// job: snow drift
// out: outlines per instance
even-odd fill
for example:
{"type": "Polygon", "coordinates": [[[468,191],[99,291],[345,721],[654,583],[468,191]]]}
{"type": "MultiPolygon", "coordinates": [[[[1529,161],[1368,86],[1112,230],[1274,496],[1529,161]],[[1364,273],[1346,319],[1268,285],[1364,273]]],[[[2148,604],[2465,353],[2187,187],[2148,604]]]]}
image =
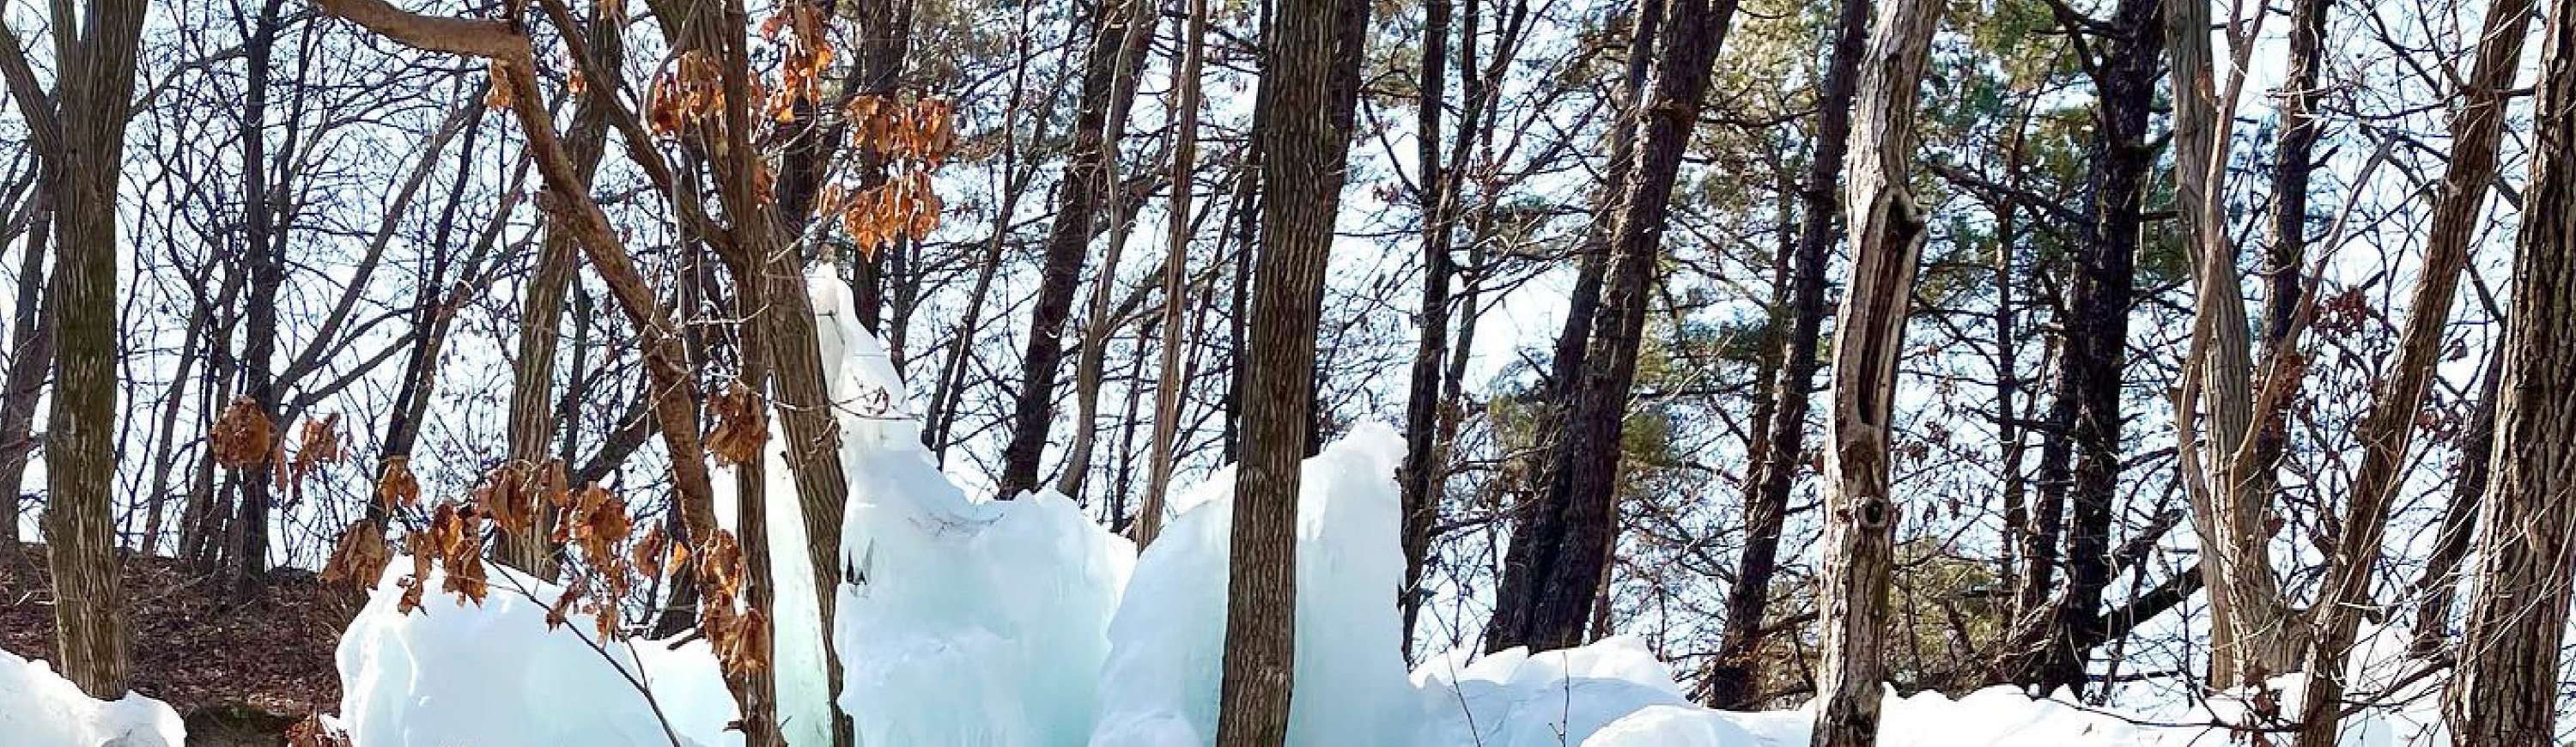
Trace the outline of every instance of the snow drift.
{"type": "Polygon", "coordinates": [[[114,702],[92,699],[42,661],[30,661],[0,650],[0,747],[181,747],[185,741],[181,718],[167,705],[133,692],[114,702]]]}

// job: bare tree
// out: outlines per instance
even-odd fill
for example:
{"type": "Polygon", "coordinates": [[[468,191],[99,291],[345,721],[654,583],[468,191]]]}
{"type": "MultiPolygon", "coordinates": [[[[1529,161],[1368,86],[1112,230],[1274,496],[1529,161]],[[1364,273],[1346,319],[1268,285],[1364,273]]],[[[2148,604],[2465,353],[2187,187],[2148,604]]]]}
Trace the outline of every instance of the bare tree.
{"type": "Polygon", "coordinates": [[[1246,439],[1233,499],[1226,626],[1216,743],[1222,747],[1277,747],[1287,740],[1294,673],[1298,509],[1302,462],[1309,445],[1317,332],[1325,270],[1330,253],[1350,139],[1348,128],[1334,113],[1350,106],[1357,93],[1356,68],[1339,65],[1343,48],[1364,43],[1346,21],[1351,13],[1365,15],[1367,6],[1355,0],[1283,0],[1267,32],[1257,106],[1265,114],[1253,133],[1262,154],[1261,178],[1265,195],[1249,346],[1239,352],[1246,395],[1243,422],[1246,439]]]}
{"type": "Polygon", "coordinates": [[[1864,747],[1877,742],[1888,627],[1885,612],[1894,560],[1894,532],[1899,510],[1890,491],[1889,454],[1896,433],[1891,423],[1897,364],[1927,222],[1907,188],[1921,78],[1943,5],[1937,0],[1891,0],[1880,8],[1863,61],[1854,111],[1853,150],[1844,199],[1850,212],[1855,261],[1852,278],[1837,316],[1832,378],[1834,382],[1825,453],[1826,560],[1821,591],[1824,660],[1818,672],[1813,744],[1819,747],[1864,747]]]}
{"type": "Polygon", "coordinates": [[[2444,708],[2452,739],[2461,744],[2546,744],[2555,740],[2561,648],[2571,596],[2576,596],[2576,484],[2576,401],[2576,354],[2565,343],[2576,320],[2576,57],[2576,0],[2553,0],[2546,11],[2530,178],[2523,197],[2523,226],[2516,248],[2490,486],[2478,519],[2477,582],[2444,708]]]}
{"type": "Polygon", "coordinates": [[[48,492],[43,522],[55,598],[56,642],[65,676],[94,698],[121,699],[129,688],[130,645],[116,555],[113,485],[119,387],[117,366],[119,254],[116,207],[127,123],[130,118],[145,0],[94,0],[76,22],[67,4],[55,4],[52,31],[58,64],[55,90],[48,92],[36,80],[16,30],[0,23],[0,73],[29,127],[30,141],[42,162],[43,188],[54,196],[53,224],[57,259],[45,298],[57,327],[46,451],[48,492]]]}

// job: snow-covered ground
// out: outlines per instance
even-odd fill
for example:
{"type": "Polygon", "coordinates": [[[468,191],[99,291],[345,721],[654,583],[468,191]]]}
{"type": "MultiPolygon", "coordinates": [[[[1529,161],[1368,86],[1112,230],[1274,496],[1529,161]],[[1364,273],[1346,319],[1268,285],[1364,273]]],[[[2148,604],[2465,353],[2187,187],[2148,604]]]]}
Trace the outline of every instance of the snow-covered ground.
{"type": "MultiPolygon", "coordinates": [[[[897,392],[904,391],[877,340],[847,321],[847,289],[827,276],[812,279],[844,437],[841,456],[852,492],[842,528],[845,583],[835,591],[840,617],[830,637],[848,664],[840,708],[852,716],[864,744],[880,747],[1188,747],[1213,741],[1225,611],[1231,469],[1179,494],[1169,531],[1142,556],[1062,497],[1044,493],[1009,502],[970,496],[937,470],[897,392]]],[[[1408,674],[1402,660],[1395,591],[1403,564],[1396,535],[1401,439],[1384,425],[1362,425],[1306,463],[1299,508],[1296,672],[1290,743],[1306,747],[1784,747],[1807,744],[1810,716],[1801,710],[1733,714],[1694,707],[1642,640],[1615,636],[1572,651],[1437,654],[1408,674]]],[[[395,609],[408,562],[395,561],[342,641],[338,659],[346,691],[338,718],[358,747],[738,746],[734,707],[706,643],[598,642],[584,620],[549,631],[544,603],[557,591],[493,565],[494,591],[478,608],[436,596],[410,616],[395,609]]],[[[2181,747],[2230,744],[2223,713],[2119,714],[1996,687],[1954,701],[1934,693],[1887,700],[1882,745],[2181,747]]],[[[88,700],[46,668],[0,654],[0,747],[178,744],[179,720],[160,704],[134,695],[112,704],[88,700]]],[[[770,521],[779,581],[777,667],[785,735],[799,747],[824,743],[829,716],[820,651],[825,632],[808,623],[819,599],[799,552],[805,539],[784,466],[773,461],[770,521]]],[[[2438,746],[2427,678],[2396,699],[2412,704],[2359,713],[2343,742],[2349,747],[2438,746]]],[[[2394,681],[2386,672],[2359,672],[2364,684],[2394,681]]]]}
{"type": "Polygon", "coordinates": [[[131,693],[111,703],[92,699],[42,661],[30,661],[0,650],[0,747],[181,747],[184,733],[180,717],[167,705],[136,693],[131,693]]]}

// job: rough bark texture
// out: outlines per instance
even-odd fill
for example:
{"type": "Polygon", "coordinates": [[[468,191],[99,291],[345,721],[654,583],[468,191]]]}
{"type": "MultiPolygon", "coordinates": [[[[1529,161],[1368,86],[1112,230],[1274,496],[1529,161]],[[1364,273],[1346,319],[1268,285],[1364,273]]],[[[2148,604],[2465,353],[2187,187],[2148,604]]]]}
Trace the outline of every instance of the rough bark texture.
{"type": "Polygon", "coordinates": [[[1281,0],[1269,31],[1257,106],[1266,114],[1254,132],[1262,157],[1263,208],[1249,346],[1240,357],[1246,396],[1243,421],[1245,440],[1233,502],[1225,642],[1216,743],[1220,747],[1277,747],[1286,741],[1293,683],[1296,586],[1295,534],[1301,461],[1307,452],[1320,295],[1339,202],[1340,173],[1346,166],[1348,133],[1334,115],[1357,90],[1338,61],[1341,46],[1360,43],[1343,23],[1351,12],[1366,13],[1364,4],[1350,0],[1281,0]]]}
{"type": "Polygon", "coordinates": [[[2453,304],[2494,176],[2505,107],[2529,28],[2533,0],[2499,0],[2489,7],[2476,59],[2451,126],[2453,147],[2446,174],[2437,194],[2423,264],[2398,341],[2398,356],[2378,388],[2372,408],[2358,426],[2355,440],[2365,449],[2361,465],[2354,478],[2314,623],[2315,634],[2303,671],[2312,673],[2297,742],[2301,747],[2332,747],[2339,730],[2346,686],[2345,665],[2365,608],[2372,605],[2375,567],[2427,386],[2442,355],[2453,304]]]}
{"type": "MultiPolygon", "coordinates": [[[[2047,532],[2063,514],[2062,553],[2066,590],[2044,613],[2053,617],[2043,650],[2024,679],[2048,688],[2082,685],[2089,642],[2101,640],[2103,595],[2111,580],[2110,542],[2121,462],[2123,370],[2143,192],[2155,152],[2146,137],[2161,47],[2159,0],[2120,0],[2111,23],[2112,34],[2097,38],[2102,47],[2094,81],[2098,97],[2086,176],[2087,212],[2074,262],[2063,330],[2061,361],[2051,419],[2070,434],[2044,448],[2040,476],[2041,500],[2033,520],[2047,532]]],[[[2034,557],[2033,578],[2044,581],[2055,574],[2056,557],[2034,557]]]]}
{"type": "MultiPolygon", "coordinates": [[[[118,397],[117,356],[119,286],[116,206],[126,123],[129,119],[145,0],[99,0],[89,5],[83,34],[61,62],[55,99],[60,108],[27,109],[32,130],[49,130],[33,138],[42,159],[47,187],[59,198],[54,216],[58,258],[47,293],[48,308],[59,324],[47,441],[48,499],[42,522],[55,595],[56,639],[62,673],[91,697],[112,700],[125,696],[130,678],[129,638],[118,581],[113,488],[118,397]]],[[[33,93],[11,82],[22,103],[33,93]]],[[[14,33],[5,41],[18,56],[14,33]]]]}
{"type": "Polygon", "coordinates": [[[1616,487],[1624,419],[1672,193],[1715,59],[1736,11],[1736,0],[1677,0],[1669,4],[1658,35],[1651,87],[1638,102],[1634,169],[1619,197],[1603,276],[1600,308],[1593,315],[1579,378],[1565,382],[1561,435],[1542,474],[1541,495],[1514,526],[1495,612],[1486,632],[1489,651],[1525,645],[1542,650],[1580,645],[1602,586],[1617,527],[1616,487]]]}
{"type": "Polygon", "coordinates": [[[1825,303],[1825,264],[1838,237],[1839,184],[1852,127],[1852,105],[1870,18],[1871,0],[1841,0],[1832,52],[1819,90],[1815,149],[1799,193],[1803,212],[1791,263],[1791,287],[1784,312],[1788,328],[1779,353],[1778,379],[1769,383],[1770,419],[1755,426],[1766,430],[1762,450],[1754,457],[1745,500],[1746,541],[1738,560],[1736,582],[1729,588],[1717,665],[1710,670],[1708,705],[1735,710],[1752,706],[1759,672],[1758,656],[1789,498],[1800,468],[1825,303]]]}
{"type": "MultiPolygon", "coordinates": [[[[554,384],[563,307],[579,258],[571,231],[549,222],[541,240],[536,267],[526,284],[508,411],[508,459],[531,470],[547,463],[555,443],[554,384]]],[[[604,154],[609,108],[615,106],[615,85],[593,85],[580,98],[564,144],[576,174],[587,182],[595,175],[604,154]]],[[[555,577],[555,562],[548,541],[554,521],[553,511],[535,510],[533,527],[527,536],[503,533],[497,551],[497,559],[546,580],[555,577]]],[[[588,59],[582,62],[587,69],[619,70],[624,60],[624,38],[618,19],[604,14],[598,5],[585,25],[588,59]]]]}
{"type": "Polygon", "coordinates": [[[1921,78],[1943,5],[1937,0],[1891,0],[1880,8],[1861,69],[1852,142],[1860,146],[1852,154],[1845,203],[1850,210],[1855,262],[1848,292],[1838,312],[1825,459],[1825,563],[1820,591],[1823,662],[1819,668],[1812,744],[1818,747],[1863,747],[1877,742],[1889,627],[1885,618],[1894,559],[1894,531],[1899,512],[1889,491],[1892,402],[1905,322],[1927,225],[1907,189],[1908,162],[1914,150],[1914,125],[1921,78]]]}
{"type": "Polygon", "coordinates": [[[2453,678],[2446,693],[2445,716],[2455,742],[2475,745],[2548,744],[2554,740],[2561,651],[2576,565],[2576,425],[2576,353],[2564,344],[2576,322],[2576,58],[2576,0],[2552,0],[2546,18],[2532,161],[2514,267],[2491,485],[2479,517],[2478,590],[2471,603],[2453,678]]]}
{"type": "Polygon", "coordinates": [[[1103,201],[1117,185],[1106,183],[1109,161],[1115,158],[1127,106],[1115,100],[1132,94],[1144,54],[1123,54],[1136,15],[1129,4],[1144,0],[1123,0],[1115,5],[1101,5],[1091,48],[1085,58],[1081,94],[1069,160],[1059,189],[1057,210],[1042,256],[1040,285],[1031,312],[1032,323],[1023,359],[1025,374],[1014,400],[1011,435],[1003,453],[999,498],[1009,499],[1038,486],[1041,463],[1052,425],[1055,389],[1065,353],[1062,333],[1072,310],[1081,271],[1103,201]]]}

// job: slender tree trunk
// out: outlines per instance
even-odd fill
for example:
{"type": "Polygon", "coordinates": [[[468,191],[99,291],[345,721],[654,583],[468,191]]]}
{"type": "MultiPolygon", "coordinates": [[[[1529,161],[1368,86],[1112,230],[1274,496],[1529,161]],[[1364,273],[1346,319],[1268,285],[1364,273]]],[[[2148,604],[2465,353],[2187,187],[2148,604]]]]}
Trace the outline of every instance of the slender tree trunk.
{"type": "Polygon", "coordinates": [[[1401,504],[1401,546],[1406,562],[1404,582],[1398,591],[1407,651],[1419,608],[1419,583],[1429,550],[1432,525],[1438,521],[1443,468],[1436,450],[1439,409],[1445,404],[1441,376],[1446,359],[1456,193],[1441,164],[1442,133],[1453,0],[1426,0],[1417,110],[1417,196],[1422,210],[1422,288],[1415,320],[1419,335],[1410,373],[1404,431],[1407,449],[1400,474],[1401,504]]]}
{"type": "MultiPolygon", "coordinates": [[[[549,462],[555,441],[554,392],[563,308],[580,260],[571,230],[549,222],[541,239],[535,269],[527,282],[517,340],[508,414],[508,459],[527,470],[539,469],[549,462]]],[[[610,107],[619,105],[614,101],[615,85],[592,85],[580,98],[563,146],[577,176],[587,181],[595,176],[604,155],[610,107]]],[[[543,579],[553,579],[557,567],[549,540],[555,519],[553,511],[538,509],[527,536],[503,533],[498,546],[497,559],[543,579]]],[[[602,4],[585,24],[589,69],[620,70],[626,48],[620,20],[607,14],[602,4]]]]}
{"type": "Polygon", "coordinates": [[[2576,565],[2576,443],[2576,356],[2563,344],[2576,321],[2576,58],[2576,0],[2552,0],[2547,9],[2531,168],[2513,272],[2491,485],[2478,521],[2478,591],[2472,599],[2454,674],[2446,692],[2445,717],[2455,743],[2480,745],[2547,744],[2554,741],[2561,654],[2576,565]]]}
{"type": "Polygon", "coordinates": [[[1619,525],[1615,491],[1621,453],[1621,434],[1672,193],[1711,75],[1711,66],[1735,15],[1736,0],[1675,0],[1670,3],[1657,38],[1652,87],[1639,99],[1634,168],[1618,200],[1599,312],[1594,315],[1581,377],[1567,383],[1562,433],[1546,468],[1537,505],[1514,529],[1487,641],[1489,651],[1518,646],[1564,648],[1581,644],[1619,525]]]}
{"type": "Polygon", "coordinates": [[[1043,255],[1040,283],[1024,358],[1024,378],[1015,399],[1010,437],[1003,454],[999,498],[1009,499],[1036,488],[1053,418],[1054,393],[1064,354],[1063,328],[1069,318],[1082,267],[1103,201],[1119,185],[1107,182],[1125,125],[1126,97],[1132,96],[1144,53],[1126,54],[1130,26],[1137,24],[1136,0],[1122,0],[1115,5],[1102,5],[1095,23],[1094,43],[1085,58],[1081,97],[1070,158],[1059,189],[1057,212],[1043,255]]]}
{"type": "Polygon", "coordinates": [[[1233,500],[1226,630],[1216,744],[1220,747],[1276,747],[1286,742],[1292,697],[1295,641],[1298,496],[1315,392],[1312,387],[1321,291],[1331,246],[1350,134],[1336,113],[1355,105],[1357,68],[1340,64],[1346,47],[1362,44],[1349,23],[1351,14],[1366,14],[1367,5],[1357,0],[1281,0],[1268,30],[1257,105],[1266,115],[1254,132],[1262,158],[1261,182],[1266,193],[1248,349],[1238,351],[1247,399],[1244,410],[1245,444],[1233,500]]]}
{"type": "Polygon", "coordinates": [[[2442,354],[2454,300],[2485,206],[2488,186],[2494,179],[2505,106],[2528,32],[2533,0],[2501,0],[2490,5],[2476,59],[2452,125],[2452,154],[2436,202],[2421,275],[2416,284],[2398,343],[2399,352],[2355,436],[2365,451],[2346,506],[2334,554],[2328,560],[2327,585],[2316,608],[2315,637],[2303,669],[2310,674],[2298,742],[2299,747],[2333,747],[2339,731],[2347,660],[2366,607],[2372,604],[2375,573],[2390,511],[2426,389],[2442,354]]]}
{"type": "Polygon", "coordinates": [[[2491,465],[2488,456],[2493,450],[2503,355],[2490,354],[2475,413],[2459,443],[2456,475],[2448,504],[2443,509],[2435,547],[2408,596],[2418,600],[2409,652],[2426,659],[2441,653],[2453,642],[2450,622],[2458,591],[2457,575],[2474,539],[2476,520],[2488,485],[2491,465]]]}
{"type": "MultiPolygon", "coordinates": [[[[47,226],[52,222],[49,206],[39,206],[35,225],[29,235],[20,264],[15,292],[17,309],[13,317],[12,346],[4,383],[0,383],[0,491],[5,491],[7,511],[1,513],[0,548],[15,552],[20,541],[19,515],[26,469],[36,445],[31,427],[42,394],[44,380],[54,358],[54,336],[58,321],[54,314],[43,313],[44,263],[49,247],[47,226]]],[[[184,381],[189,362],[183,356],[173,380],[184,381]]],[[[0,558],[0,565],[13,564],[15,555],[0,558]]]]}
{"type": "Polygon", "coordinates": [[[1871,0],[1841,0],[1831,55],[1818,95],[1817,139],[1800,194],[1803,214],[1792,262],[1793,274],[1787,308],[1788,326],[1778,379],[1768,385],[1774,404],[1768,421],[1755,426],[1767,430],[1764,452],[1754,455],[1746,498],[1746,540],[1738,561],[1736,582],[1728,589],[1718,665],[1712,668],[1708,704],[1718,708],[1742,708],[1751,705],[1759,668],[1758,654],[1788,501],[1800,467],[1825,303],[1825,267],[1837,238],[1838,185],[1851,133],[1855,89],[1870,20],[1871,0]]]}
{"type": "Polygon", "coordinates": [[[1891,420],[1898,358],[1926,228],[1926,216],[1909,195],[1907,173],[1914,150],[1914,125],[1921,78],[1943,5],[1937,0],[1891,0],[1879,10],[1861,69],[1852,134],[1853,151],[1845,200],[1850,208],[1855,264],[1848,292],[1838,312],[1832,376],[1837,385],[1831,403],[1825,459],[1826,522],[1821,596],[1824,660],[1819,670],[1812,744],[1821,747],[1863,747],[1877,743],[1889,628],[1886,613],[1894,557],[1894,536],[1899,510],[1890,491],[1890,448],[1896,436],[1891,420]]]}
{"type": "Polygon", "coordinates": [[[1197,128],[1201,101],[1200,80],[1208,11],[1205,0],[1189,0],[1176,65],[1175,130],[1166,241],[1168,254],[1163,281],[1162,337],[1147,482],[1132,537],[1140,550],[1150,545],[1161,531],[1170,481],[1175,467],[1175,450],[1182,404],[1190,380],[1182,375],[1182,349],[1196,345],[1195,336],[1184,329],[1184,315],[1191,302],[1186,285],[1191,234],[1191,203],[1198,144],[1197,128]]]}

